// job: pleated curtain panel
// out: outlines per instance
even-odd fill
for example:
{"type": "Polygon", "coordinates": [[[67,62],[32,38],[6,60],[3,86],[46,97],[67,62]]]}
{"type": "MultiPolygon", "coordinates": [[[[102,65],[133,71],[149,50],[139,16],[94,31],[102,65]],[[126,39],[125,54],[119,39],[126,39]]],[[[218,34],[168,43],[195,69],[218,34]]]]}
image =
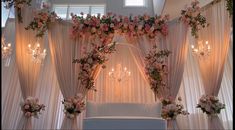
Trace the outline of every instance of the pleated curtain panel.
{"type": "MultiPolygon", "coordinates": [[[[208,58],[206,59],[198,59],[198,63],[205,91],[205,94],[214,96],[218,96],[218,95],[221,85],[224,70],[224,66],[228,55],[229,48],[229,44],[231,28],[231,18],[230,18],[227,10],[226,9],[226,1],[222,1],[217,4],[213,5],[203,12],[205,16],[210,24],[210,26],[204,29],[199,32],[199,37],[198,41],[201,40],[208,41],[211,45],[211,52],[208,58]]],[[[208,117],[208,129],[224,129],[222,124],[218,116],[217,115],[213,115],[208,117]]]]}
{"type": "Polygon", "coordinates": [[[185,118],[177,117],[177,120],[168,121],[168,129],[194,129],[198,128],[217,129],[222,129],[231,128],[230,124],[224,128],[222,121],[230,121],[229,115],[233,112],[232,107],[226,107],[226,112],[220,112],[224,115],[206,116],[199,116],[203,113],[195,108],[200,96],[204,94],[223,97],[222,102],[228,101],[232,102],[232,96],[224,99],[224,95],[231,95],[229,90],[232,90],[232,80],[226,80],[222,77],[232,78],[231,71],[233,66],[226,66],[227,61],[231,65],[232,51],[230,43],[231,19],[226,9],[226,2],[223,0],[208,8],[202,12],[210,25],[206,28],[199,31],[199,39],[192,38],[188,27],[177,19],[168,22],[168,34],[166,37],[160,36],[153,40],[149,40],[145,36],[135,39],[125,36],[115,35],[113,41],[117,42],[116,50],[105,64],[107,68],[101,71],[101,66],[97,66],[93,76],[95,80],[95,85],[98,92],[89,91],[80,84],[78,77],[79,65],[72,63],[74,59],[78,59],[83,57],[85,51],[89,52],[92,48],[91,43],[100,44],[99,39],[92,39],[88,34],[75,40],[70,37],[70,31],[72,24],[66,21],[59,21],[50,25],[47,35],[42,38],[35,38],[36,32],[29,30],[25,30],[25,28],[33,18],[33,11],[39,7],[40,0],[32,2],[32,7],[27,7],[22,9],[23,23],[19,23],[16,16],[16,20],[10,19],[7,21],[5,35],[7,39],[11,39],[15,36],[15,50],[11,58],[10,71],[2,66],[4,74],[2,86],[3,94],[2,98],[3,106],[2,108],[3,118],[2,124],[4,129],[82,129],[82,123],[86,110],[73,119],[68,118],[63,112],[63,107],[62,100],[72,97],[79,93],[83,95],[86,100],[97,102],[127,102],[150,103],[159,102],[159,98],[167,98],[171,97],[175,100],[178,95],[182,97],[184,105],[191,115],[186,116],[185,118]],[[171,52],[166,61],[168,68],[167,86],[169,89],[160,90],[159,94],[155,96],[150,88],[145,70],[145,57],[154,44],[160,49],[167,49],[171,52]],[[30,97],[38,98],[40,103],[46,104],[46,110],[42,112],[38,119],[26,118],[20,108],[19,102],[25,100],[30,97]],[[117,63],[121,63],[131,70],[131,76],[128,83],[125,84],[113,82],[108,75],[109,72],[117,63]],[[207,59],[199,59],[193,56],[190,47],[191,42],[197,42],[201,40],[208,41],[211,46],[211,52],[207,59]],[[32,44],[39,40],[41,48],[47,48],[47,56],[42,64],[37,64],[32,61],[32,56],[28,54],[28,44],[32,44]],[[196,91],[194,98],[187,92],[196,91]],[[21,93],[15,93],[16,90],[21,90],[21,93]],[[205,118],[207,122],[200,122],[205,118]],[[15,34],[11,33],[15,30],[15,34]]]}

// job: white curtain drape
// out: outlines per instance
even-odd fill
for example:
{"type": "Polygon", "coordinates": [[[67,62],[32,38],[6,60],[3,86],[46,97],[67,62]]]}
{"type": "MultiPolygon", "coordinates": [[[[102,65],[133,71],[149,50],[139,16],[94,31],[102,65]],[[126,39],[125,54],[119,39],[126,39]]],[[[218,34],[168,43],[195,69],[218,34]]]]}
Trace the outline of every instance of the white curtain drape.
{"type": "MultiPolygon", "coordinates": [[[[80,69],[78,64],[72,63],[74,58],[75,59],[80,58],[84,55],[84,51],[90,52],[91,48],[91,43],[94,42],[91,37],[87,36],[80,38],[76,41],[72,39],[69,35],[63,35],[65,34],[69,34],[72,25],[71,23],[62,21],[63,22],[57,22],[52,25],[48,33],[49,43],[52,60],[52,62],[55,68],[59,85],[64,98],[74,97],[77,93],[82,93],[85,97],[88,90],[80,85],[81,84],[77,78],[78,76],[79,69],[80,69]]],[[[67,119],[69,118],[65,117],[62,124],[61,129],[77,129],[78,127],[76,121],[77,123],[77,118],[71,119],[67,119]]],[[[99,73],[100,68],[96,68],[94,75],[95,79],[99,73]]],[[[100,44],[96,41],[95,42],[96,44],[100,44]]]]}
{"type": "MultiPolygon", "coordinates": [[[[28,97],[35,97],[36,95],[37,81],[38,81],[39,73],[41,68],[41,64],[37,64],[34,62],[32,62],[32,55],[28,54],[29,53],[27,49],[29,43],[30,44],[34,43],[38,40],[35,36],[35,32],[30,30],[25,30],[25,28],[29,23],[32,19],[33,14],[31,13],[33,12],[31,8],[25,7],[26,8],[22,8],[22,17],[24,22],[20,24],[16,18],[15,24],[16,26],[16,62],[18,69],[19,78],[22,94],[24,100],[28,97]]],[[[19,123],[18,129],[32,129],[31,118],[26,118],[23,114],[22,117],[19,123]]],[[[43,43],[41,38],[38,42],[41,42],[41,47],[44,47],[44,41],[43,43]]],[[[20,107],[19,110],[20,112],[20,107]]]]}
{"type": "MultiPolygon", "coordinates": [[[[209,56],[205,59],[199,59],[198,62],[199,68],[203,83],[205,91],[205,94],[209,95],[218,96],[218,95],[221,85],[224,69],[224,64],[225,64],[229,48],[229,42],[231,27],[231,19],[229,18],[229,14],[227,10],[226,9],[226,2],[227,1],[223,0],[222,1],[206,9],[203,13],[207,19],[207,20],[210,24],[210,26],[206,28],[199,31],[199,37],[198,41],[203,40],[205,41],[208,40],[210,45],[211,45],[211,52],[209,56]]],[[[222,125],[218,116],[209,116],[208,119],[208,129],[224,129],[222,125]]]]}
{"type": "MultiPolygon", "coordinates": [[[[5,67],[2,63],[2,88],[1,86],[2,92],[2,100],[1,98],[2,106],[1,110],[2,114],[2,129],[20,129],[17,127],[22,115],[22,111],[20,110],[20,106],[19,104],[22,99],[22,95],[20,92],[20,86],[18,73],[15,56],[15,33],[11,33],[15,31],[15,19],[8,19],[6,25],[4,35],[7,41],[11,42],[12,44],[13,53],[11,57],[11,61],[9,67],[5,67]]],[[[61,101],[59,98],[59,92],[60,92],[55,73],[54,74],[54,69],[51,64],[50,53],[47,44],[47,39],[45,42],[45,47],[48,53],[41,67],[42,67],[38,78],[35,96],[39,98],[40,102],[46,106],[45,110],[39,115],[39,119],[32,119],[32,125],[33,129],[42,129],[42,125],[44,129],[54,129],[59,123],[60,125],[59,118],[59,113],[62,111],[58,111],[58,102],[61,103],[61,101]]]]}

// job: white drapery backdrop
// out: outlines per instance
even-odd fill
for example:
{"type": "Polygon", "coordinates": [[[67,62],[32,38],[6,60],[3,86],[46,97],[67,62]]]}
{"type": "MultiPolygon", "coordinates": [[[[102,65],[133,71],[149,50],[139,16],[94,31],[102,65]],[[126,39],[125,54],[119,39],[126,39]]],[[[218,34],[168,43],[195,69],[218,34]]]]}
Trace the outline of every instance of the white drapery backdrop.
{"type": "MultiPolygon", "coordinates": [[[[33,119],[33,128],[38,129],[42,129],[42,125],[46,129],[59,129],[62,123],[64,114],[63,112],[62,97],[57,81],[54,69],[51,62],[49,50],[47,47],[48,52],[41,72],[40,73],[38,84],[40,91],[36,92],[37,97],[46,105],[46,110],[39,117],[39,119],[33,119]]],[[[179,95],[183,98],[183,101],[186,108],[190,113],[190,115],[177,118],[177,122],[180,129],[206,129],[207,125],[205,115],[201,114],[201,111],[195,107],[199,98],[204,92],[197,64],[193,56],[190,47],[187,58],[179,95]]],[[[2,64],[2,112],[2,129],[15,129],[22,113],[19,108],[19,103],[21,100],[21,93],[18,93],[20,90],[18,75],[15,62],[14,52],[9,67],[6,67],[2,64]]],[[[108,86],[102,90],[102,86],[101,82],[96,82],[97,92],[93,97],[94,101],[101,102],[105,100],[108,102],[114,101],[129,102],[141,102],[146,101],[149,103],[154,102],[154,97],[152,91],[149,89],[145,89],[149,87],[144,80],[139,72],[134,75],[133,73],[137,72],[138,68],[135,68],[133,60],[129,58],[133,78],[138,79],[133,81],[134,86],[128,87],[128,93],[125,88],[120,88],[121,97],[116,97],[113,90],[108,86]],[[102,95],[105,90],[106,96],[102,95]],[[139,84],[136,88],[135,84],[139,84]],[[125,98],[127,95],[129,99],[125,98]]],[[[226,104],[226,109],[221,111],[220,118],[221,118],[226,129],[232,129],[232,122],[233,118],[231,113],[233,113],[233,107],[232,102],[233,98],[232,87],[232,75],[233,65],[232,44],[230,44],[230,49],[228,59],[225,66],[224,74],[219,95],[219,99],[226,104]]],[[[14,27],[14,19],[7,20],[5,36],[7,41],[14,43],[14,27]]],[[[125,59],[124,57],[131,58],[128,53],[119,53],[120,55],[115,56],[116,58],[125,59]]],[[[82,118],[85,112],[83,112],[77,121],[79,128],[82,128],[82,118]]],[[[102,70],[97,80],[101,80],[101,74],[111,69],[106,69],[102,70]]],[[[116,66],[115,61],[109,66],[116,66]]],[[[189,44],[193,42],[190,38],[189,44]]],[[[189,37],[191,35],[189,30],[189,37]]],[[[14,50],[14,44],[13,45],[14,50]]]]}
{"type": "MultiPolygon", "coordinates": [[[[218,96],[218,95],[221,85],[224,69],[224,65],[226,61],[228,52],[229,50],[229,45],[231,26],[231,19],[229,18],[229,14],[226,8],[226,2],[227,1],[223,0],[222,1],[208,8],[203,13],[207,19],[207,20],[210,24],[210,26],[206,28],[199,31],[199,37],[201,37],[197,40],[201,40],[205,41],[208,40],[211,46],[211,52],[207,59],[201,59],[197,60],[198,62],[200,72],[204,87],[205,91],[205,94],[209,95],[218,96]]],[[[208,129],[224,129],[218,116],[217,115],[215,116],[208,116],[208,129]]]]}
{"type": "MultiPolygon", "coordinates": [[[[47,66],[40,77],[41,77],[41,84],[45,85],[39,85],[42,90],[50,97],[50,102],[47,96],[40,96],[39,100],[46,104],[46,106],[51,107],[50,110],[46,107],[46,110],[40,117],[35,123],[34,121],[33,127],[39,129],[46,124],[47,129],[54,128],[56,123],[57,129],[60,128],[61,121],[61,114],[63,115],[62,109],[61,101],[61,99],[58,100],[58,96],[53,97],[53,96],[50,92],[58,91],[53,94],[56,95],[59,93],[57,81],[55,79],[52,69],[48,66],[47,66]],[[54,106],[50,106],[52,101],[55,105],[58,104],[58,107],[54,106]],[[52,89],[51,87],[55,87],[52,89]],[[47,74],[44,73],[47,72],[47,74]]],[[[2,66],[5,71],[2,72],[6,80],[3,80],[2,90],[3,90],[7,93],[3,95],[2,102],[6,104],[6,106],[2,107],[2,112],[4,113],[5,117],[2,122],[5,122],[6,124],[2,123],[4,128],[16,128],[17,123],[12,123],[11,121],[16,120],[15,117],[19,120],[20,113],[19,104],[20,99],[21,95],[12,90],[17,90],[17,85],[20,91],[17,75],[13,69],[6,68],[2,66]],[[11,95],[13,96],[8,96],[8,94],[11,95]],[[11,105],[11,101],[13,101],[11,105]],[[14,77],[16,78],[11,78],[14,77]]],[[[188,61],[187,59],[186,67],[189,73],[185,74],[184,72],[183,82],[185,82],[181,84],[186,84],[185,81],[192,83],[194,84],[192,85],[181,87],[187,89],[192,92],[189,96],[188,91],[183,94],[185,94],[185,98],[187,109],[190,109],[190,111],[199,111],[194,108],[198,100],[201,95],[202,88],[197,86],[200,82],[199,78],[198,80],[199,75],[195,75],[192,70],[196,66],[192,61],[189,55],[188,61]],[[198,95],[198,98],[192,99],[194,97],[190,95],[192,94],[198,95]],[[194,78],[190,79],[189,77],[192,77],[192,74],[194,78]]],[[[230,102],[227,104],[232,104],[232,97],[231,91],[227,91],[232,89],[232,80],[231,69],[233,69],[229,67],[225,67],[225,71],[224,78],[222,82],[221,95],[220,99],[222,99],[222,102],[230,102]]],[[[134,87],[136,91],[132,92],[134,97],[131,97],[133,102],[137,97],[139,101],[144,100],[138,94],[145,93],[146,89],[142,86],[139,87],[134,87]],[[143,87],[145,89],[139,89],[143,87]]],[[[232,109],[232,105],[224,111],[226,111],[225,113],[222,109],[222,118],[226,120],[232,120],[231,115],[232,109]]],[[[190,120],[191,122],[190,124],[195,123],[189,128],[207,128],[203,126],[206,125],[196,121],[202,118],[198,118],[195,120],[190,120]]],[[[105,97],[100,95],[94,98],[101,103],[105,97]]],[[[149,96],[145,99],[153,102],[153,96],[149,96]],[[151,98],[150,100],[147,98],[151,98]]],[[[125,89],[121,89],[123,90],[119,92],[126,95],[121,96],[124,97],[129,93],[124,93],[125,89]]],[[[118,100],[115,95],[111,95],[113,101],[118,100]]],[[[14,68],[14,59],[13,57],[12,62],[10,67],[14,68]]],[[[137,80],[140,84],[147,85],[141,80],[137,80]]],[[[48,56],[45,62],[45,67],[48,60],[50,61],[48,56]]],[[[139,79],[141,79],[141,74],[136,74],[139,75],[139,79]]],[[[41,95],[41,93],[37,91],[38,94],[41,95]]],[[[126,100],[125,97],[122,101],[126,100]]],[[[8,26],[8,29],[12,28],[8,26]]],[[[97,82],[97,88],[99,87],[97,82]]],[[[111,93],[108,90],[107,93],[111,93]]],[[[197,118],[199,116],[196,114],[197,118]]],[[[231,60],[228,61],[231,63],[231,60]]],[[[229,56],[232,57],[232,55],[229,56]]],[[[115,65],[115,63],[112,64],[115,65]]],[[[126,55],[121,55],[124,56],[126,55]]]]}
{"type": "MultiPolygon", "coordinates": [[[[33,9],[28,7],[25,7],[21,9],[23,23],[19,23],[17,18],[15,22],[16,27],[15,32],[16,30],[16,38],[15,42],[16,42],[15,48],[16,54],[16,62],[18,70],[19,78],[19,80],[21,88],[22,96],[24,100],[28,97],[33,97],[38,98],[36,97],[37,85],[38,79],[41,67],[41,64],[38,64],[32,61],[32,55],[29,54],[28,48],[28,44],[32,44],[33,47],[36,42],[37,41],[41,42],[41,47],[44,48],[44,43],[45,42],[41,41],[45,39],[37,39],[35,36],[35,32],[31,30],[25,30],[25,28],[29,23],[32,19],[33,13],[33,9]]],[[[23,115],[19,123],[17,128],[22,129],[30,129],[32,128],[32,124],[31,117],[28,118],[23,115]]],[[[39,101],[40,103],[40,98],[39,101]]]]}

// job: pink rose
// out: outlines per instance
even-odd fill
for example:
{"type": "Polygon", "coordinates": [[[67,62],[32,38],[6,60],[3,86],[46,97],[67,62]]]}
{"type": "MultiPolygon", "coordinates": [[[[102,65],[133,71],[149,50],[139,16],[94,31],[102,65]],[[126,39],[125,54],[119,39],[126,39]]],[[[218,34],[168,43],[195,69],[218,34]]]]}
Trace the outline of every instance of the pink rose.
{"type": "Polygon", "coordinates": [[[25,109],[29,109],[30,106],[29,105],[25,105],[24,108],[25,109]]]}

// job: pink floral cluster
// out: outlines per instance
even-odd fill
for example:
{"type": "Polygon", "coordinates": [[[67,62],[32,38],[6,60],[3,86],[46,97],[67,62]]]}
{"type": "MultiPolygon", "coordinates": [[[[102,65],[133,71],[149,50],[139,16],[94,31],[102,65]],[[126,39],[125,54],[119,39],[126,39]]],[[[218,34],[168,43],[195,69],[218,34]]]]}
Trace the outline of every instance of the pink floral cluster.
{"type": "Polygon", "coordinates": [[[197,104],[197,108],[201,108],[202,111],[209,115],[215,115],[220,113],[221,109],[225,109],[225,104],[220,103],[218,98],[216,96],[208,95],[203,95],[199,100],[199,104],[197,104]]]}
{"type": "Polygon", "coordinates": [[[195,36],[193,37],[198,38],[198,31],[202,28],[204,28],[209,25],[207,22],[205,17],[201,15],[200,11],[199,2],[196,0],[194,0],[193,2],[192,0],[191,7],[187,7],[185,10],[181,10],[181,15],[182,15],[179,19],[183,21],[185,23],[191,27],[191,32],[192,36],[195,36]]]}
{"type": "MultiPolygon", "coordinates": [[[[178,103],[177,103],[171,98],[167,98],[165,99],[161,99],[162,105],[163,105],[162,108],[162,113],[161,115],[163,119],[170,120],[175,120],[176,118],[179,114],[184,115],[188,115],[189,113],[185,110],[183,110],[184,108],[182,104],[178,103]]],[[[178,97],[178,101],[180,102],[182,101],[181,97],[178,97]]]]}
{"type": "Polygon", "coordinates": [[[29,5],[31,5],[31,1],[33,0],[2,0],[2,3],[3,1],[6,5],[5,8],[10,9],[13,5],[14,7],[17,11],[17,13],[18,21],[22,23],[23,22],[21,14],[21,10],[24,6],[25,5],[31,6],[29,5]]]}
{"type": "Polygon", "coordinates": [[[41,111],[44,110],[45,110],[45,106],[44,104],[40,104],[39,105],[38,100],[37,98],[29,97],[23,102],[21,102],[21,109],[24,113],[25,118],[26,117],[28,117],[35,116],[33,117],[38,118],[38,114],[41,114],[41,111]]]}
{"type": "Polygon", "coordinates": [[[71,14],[73,23],[73,28],[72,26],[71,34],[72,38],[75,38],[83,36],[86,34],[94,35],[99,37],[102,43],[109,43],[111,42],[114,35],[114,33],[126,34],[130,37],[134,37],[141,36],[145,34],[149,36],[149,38],[154,38],[156,35],[161,34],[165,36],[168,34],[168,27],[166,23],[169,19],[169,15],[165,15],[164,17],[160,16],[151,17],[145,14],[146,15],[140,16],[136,16],[132,17],[132,15],[128,17],[126,16],[120,16],[122,15],[117,16],[116,14],[108,13],[105,15],[101,16],[99,13],[97,17],[96,16],[92,16],[88,14],[86,18],[83,17],[84,13],[81,13],[81,16],[76,16],[78,15],[71,14]]]}
{"type": "Polygon", "coordinates": [[[148,77],[150,84],[152,91],[153,89],[154,94],[156,94],[158,93],[160,88],[166,86],[167,72],[167,67],[164,63],[164,59],[168,57],[170,53],[170,51],[166,50],[158,50],[157,46],[153,46],[153,47],[145,58],[145,62],[146,64],[145,68],[145,72],[148,77]]]}
{"type": "Polygon", "coordinates": [[[37,12],[35,12],[34,16],[33,21],[29,22],[31,23],[24,29],[29,30],[29,29],[36,30],[37,32],[36,37],[42,37],[48,29],[51,22],[52,23],[56,21],[56,20],[60,19],[55,12],[50,12],[46,9],[43,9],[37,12]]]}
{"type": "Polygon", "coordinates": [[[63,105],[64,103],[64,111],[65,115],[69,118],[73,118],[79,114],[84,110],[85,110],[85,104],[83,100],[83,95],[81,94],[77,94],[73,97],[71,97],[63,100],[62,103],[63,105]]]}
{"type": "MultiPolygon", "coordinates": [[[[73,63],[79,63],[80,67],[78,77],[79,82],[80,80],[80,85],[85,86],[83,87],[89,90],[95,90],[96,92],[96,89],[94,89],[94,73],[95,69],[101,65],[106,61],[108,60],[106,56],[108,55],[106,54],[110,54],[115,51],[115,43],[111,43],[113,44],[103,44],[99,46],[95,45],[97,44],[92,44],[93,46],[93,48],[91,52],[87,53],[86,54],[83,58],[79,59],[75,59],[74,58],[73,63]]],[[[103,67],[104,68],[105,68],[104,64],[103,67]]]]}

